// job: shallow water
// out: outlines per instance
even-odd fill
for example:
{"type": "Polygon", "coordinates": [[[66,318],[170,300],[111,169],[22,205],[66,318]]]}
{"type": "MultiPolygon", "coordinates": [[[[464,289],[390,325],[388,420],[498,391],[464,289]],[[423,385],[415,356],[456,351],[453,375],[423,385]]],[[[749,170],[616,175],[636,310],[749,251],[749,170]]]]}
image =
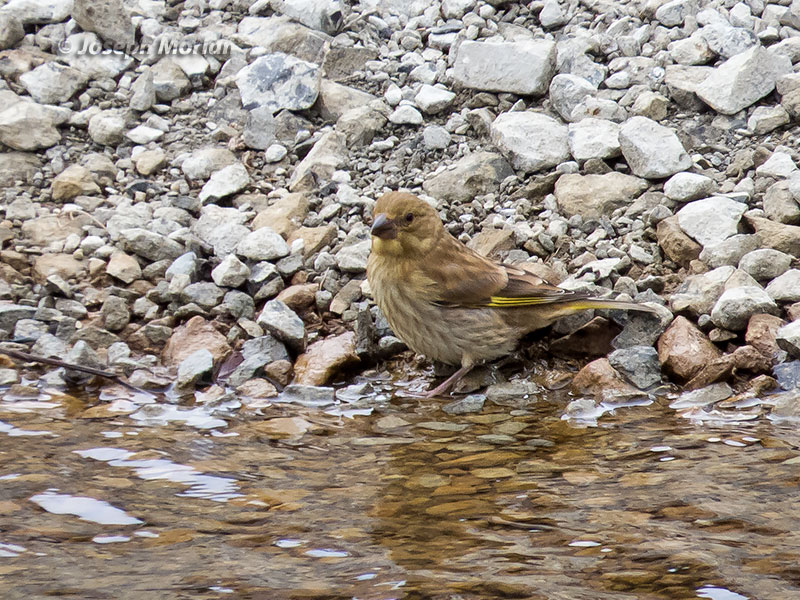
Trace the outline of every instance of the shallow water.
{"type": "Polygon", "coordinates": [[[800,518],[800,436],[794,427],[756,419],[686,419],[661,398],[648,405],[623,407],[599,416],[596,426],[563,419],[568,398],[560,394],[532,397],[523,409],[487,404],[477,413],[450,416],[441,409],[450,399],[422,400],[381,394],[381,382],[369,401],[342,411],[350,418],[285,403],[250,409],[225,396],[205,412],[184,402],[180,410],[165,398],[132,398],[121,390],[103,392],[104,400],[49,394],[28,397],[6,393],[0,407],[0,593],[3,599],[51,597],[84,598],[404,598],[683,599],[800,598],[800,537],[795,528],[800,518]]]}

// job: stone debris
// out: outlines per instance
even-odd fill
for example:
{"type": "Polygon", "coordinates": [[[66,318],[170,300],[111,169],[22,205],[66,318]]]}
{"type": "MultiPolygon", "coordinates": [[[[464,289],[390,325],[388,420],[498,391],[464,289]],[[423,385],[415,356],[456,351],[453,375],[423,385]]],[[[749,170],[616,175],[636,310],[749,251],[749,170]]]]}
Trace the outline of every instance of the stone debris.
{"type": "MultiPolygon", "coordinates": [[[[612,333],[607,315],[574,317],[555,325],[559,351],[591,331],[609,331],[600,346],[618,349],[583,370],[574,387],[590,394],[640,394],[667,379],[693,388],[782,368],[800,349],[800,182],[797,120],[800,116],[800,41],[795,7],[780,3],[699,4],[686,0],[665,1],[628,14],[609,12],[600,21],[588,6],[551,0],[535,3],[465,1],[348,3],[337,0],[259,1],[250,6],[222,2],[130,7],[124,2],[10,0],[0,12],[0,338],[31,337],[45,355],[113,356],[141,378],[158,362],[171,367],[182,389],[205,386],[227,360],[243,359],[228,369],[228,385],[260,398],[277,396],[278,387],[297,382],[279,395],[315,406],[334,397],[325,384],[405,350],[371,300],[364,276],[370,245],[368,226],[374,201],[387,190],[412,190],[434,205],[453,234],[476,251],[529,268],[568,287],[621,294],[657,305],[658,318],[627,316],[612,333]],[[75,49],[139,40],[185,39],[205,50],[187,54],[81,53],[75,49]]],[[[474,396],[467,408],[452,406],[453,412],[478,410],[484,397],[474,396]]]]}

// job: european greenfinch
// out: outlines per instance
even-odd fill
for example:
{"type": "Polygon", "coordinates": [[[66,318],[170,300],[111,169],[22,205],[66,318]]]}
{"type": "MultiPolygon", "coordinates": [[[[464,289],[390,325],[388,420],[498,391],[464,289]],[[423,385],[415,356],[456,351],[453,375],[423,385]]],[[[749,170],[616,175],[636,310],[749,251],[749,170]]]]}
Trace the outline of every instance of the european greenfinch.
{"type": "Polygon", "coordinates": [[[557,287],[521,267],[493,262],[470,249],[456,239],[446,230],[434,208],[411,193],[388,192],[378,200],[373,211],[372,245],[367,268],[367,275],[373,296],[395,333],[414,351],[434,360],[460,367],[453,375],[426,395],[430,397],[445,393],[477,364],[507,355],[515,350],[521,338],[530,332],[547,326],[560,317],[588,309],[621,309],[653,312],[652,308],[637,303],[594,297],[582,291],[571,291],[557,287]]]}

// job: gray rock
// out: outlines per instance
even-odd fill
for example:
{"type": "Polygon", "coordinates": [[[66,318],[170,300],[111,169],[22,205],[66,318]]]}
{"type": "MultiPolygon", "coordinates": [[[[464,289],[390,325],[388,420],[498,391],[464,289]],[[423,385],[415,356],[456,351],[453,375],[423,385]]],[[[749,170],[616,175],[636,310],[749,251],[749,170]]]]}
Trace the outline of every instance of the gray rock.
{"type": "Polygon", "coordinates": [[[707,197],[717,190],[718,186],[714,180],[709,177],[695,173],[684,172],[680,172],[669,178],[664,184],[664,192],[667,197],[678,202],[686,202],[697,199],[707,197]]]}
{"type": "Polygon", "coordinates": [[[656,314],[635,311],[612,313],[616,322],[623,324],[623,329],[612,341],[611,346],[616,349],[625,349],[638,346],[652,346],[664,332],[673,319],[673,314],[668,308],[653,300],[658,297],[649,289],[652,299],[646,294],[640,294],[635,297],[636,302],[650,302],[656,314]]]}
{"type": "Polygon", "coordinates": [[[628,205],[647,188],[647,183],[642,179],[614,171],[602,175],[594,174],[583,175],[577,174],[564,174],[556,181],[555,194],[560,210],[567,216],[580,215],[585,218],[599,218],[612,212],[616,209],[628,205]]]}
{"type": "Polygon", "coordinates": [[[338,32],[344,21],[346,7],[341,0],[273,0],[268,4],[277,12],[287,16],[313,29],[318,30],[330,35],[334,35],[338,32]]]}
{"type": "Polygon", "coordinates": [[[773,374],[782,390],[791,390],[800,388],[800,361],[796,360],[781,364],[773,365],[773,374]]]}
{"type": "Polygon", "coordinates": [[[68,353],[70,348],[66,342],[51,334],[45,333],[38,338],[31,349],[30,353],[37,356],[49,358],[54,358],[62,360],[68,353]]]}
{"type": "MultiPolygon", "coordinates": [[[[0,386],[9,386],[20,382],[20,378],[19,374],[16,369],[2,368],[0,370],[0,386]]],[[[2,15],[0,12],[0,26],[4,25],[3,24],[2,15]]],[[[0,41],[2,41],[2,34],[0,34],[0,41]]],[[[0,49],[4,46],[0,45],[0,49]]]]}
{"type": "Polygon", "coordinates": [[[194,303],[204,309],[209,310],[220,304],[226,291],[211,282],[198,282],[187,285],[182,291],[182,298],[184,302],[189,302],[194,303]]]}
{"type": "Polygon", "coordinates": [[[284,344],[271,335],[265,335],[248,340],[243,344],[241,352],[243,360],[230,375],[227,380],[229,385],[236,387],[257,376],[263,367],[278,360],[289,360],[289,356],[284,344]]]}
{"type": "Polygon", "coordinates": [[[47,62],[20,76],[19,80],[34,100],[44,104],[57,104],[67,101],[78,91],[84,88],[88,80],[88,76],[76,69],[54,62],[47,62]]]}
{"type": "Polygon", "coordinates": [[[309,109],[315,102],[318,96],[320,75],[318,65],[300,59],[282,52],[275,52],[258,58],[248,66],[239,71],[236,77],[236,83],[241,95],[242,105],[249,110],[257,106],[268,107],[273,113],[282,109],[295,110],[309,109]]]}
{"type": "Polygon", "coordinates": [[[415,125],[422,124],[424,120],[420,112],[415,108],[409,104],[401,104],[390,114],[388,118],[390,122],[400,125],[404,124],[415,125]]]}
{"type": "Polygon", "coordinates": [[[319,94],[314,108],[326,122],[335,122],[344,114],[350,110],[366,105],[377,98],[373,95],[351,87],[324,78],[320,80],[319,94]]]}
{"type": "Polygon", "coordinates": [[[58,56],[72,68],[82,73],[90,79],[116,78],[122,72],[130,68],[135,59],[122,52],[102,52],[107,49],[96,34],[91,32],[79,32],[68,36],[65,40],[58,44],[58,56]]]}
{"type": "Polygon", "coordinates": [[[668,51],[675,62],[681,65],[702,65],[708,63],[715,55],[705,38],[696,32],[691,36],[671,42],[668,46],[668,51]]]}
{"type": "Polygon", "coordinates": [[[214,247],[215,254],[221,258],[233,252],[241,240],[250,233],[249,228],[241,224],[247,220],[249,216],[233,208],[221,207],[210,204],[203,207],[200,219],[192,226],[192,230],[200,239],[214,247]]]}
{"type": "Polygon", "coordinates": [[[16,324],[13,330],[13,338],[21,340],[24,339],[38,340],[41,336],[49,332],[49,327],[47,323],[34,319],[20,319],[16,324]]]}
{"type": "Polygon", "coordinates": [[[526,173],[543,170],[554,166],[569,159],[568,128],[547,115],[531,112],[511,112],[499,115],[491,125],[491,137],[493,142],[508,159],[516,170],[526,173]]]}
{"type": "Polygon", "coordinates": [[[632,347],[616,350],[607,357],[614,368],[621,373],[634,385],[640,389],[646,389],[661,382],[661,368],[657,351],[651,346],[632,346],[632,347]]]}
{"type": "Polygon", "coordinates": [[[371,143],[375,135],[383,128],[387,121],[382,109],[371,105],[367,105],[347,111],[336,123],[336,130],[345,136],[346,147],[359,147],[371,143]]]}
{"type": "Polygon", "coordinates": [[[800,320],[796,320],[778,329],[776,336],[776,340],[779,347],[787,352],[794,358],[800,358],[800,320]]]}
{"type": "Polygon", "coordinates": [[[665,27],[674,27],[682,25],[687,16],[695,14],[699,8],[694,0],[670,0],[670,1],[660,5],[655,12],[655,16],[665,27]]]}
{"type": "Polygon", "coordinates": [[[84,31],[90,31],[96,33],[112,44],[131,44],[134,40],[134,29],[130,14],[124,5],[122,0],[73,0],[72,17],[84,31]]]}
{"type": "Polygon", "coordinates": [[[34,205],[28,198],[17,198],[6,207],[5,214],[5,218],[9,220],[28,220],[36,218],[36,210],[34,205]]]}
{"type": "Polygon", "coordinates": [[[763,209],[768,219],[782,223],[795,225],[800,223],[800,203],[797,202],[796,198],[800,197],[800,174],[796,173],[790,175],[789,180],[779,181],[770,186],[764,195],[763,202],[763,209]]]}
{"type": "Polygon", "coordinates": [[[270,144],[266,149],[264,153],[264,158],[265,162],[270,163],[275,163],[280,161],[288,155],[288,151],[283,145],[277,144],[270,144]]]}
{"type": "Polygon", "coordinates": [[[716,244],[737,233],[738,224],[742,216],[747,209],[747,205],[725,197],[713,197],[692,202],[684,206],[677,214],[679,225],[684,232],[703,246],[716,244]]]}
{"type": "Polygon", "coordinates": [[[193,151],[191,155],[184,159],[181,165],[181,169],[186,177],[190,179],[208,179],[212,174],[238,162],[235,154],[229,150],[224,148],[206,147],[193,151]]]}
{"type": "Polygon", "coordinates": [[[94,142],[102,145],[115,146],[122,142],[127,125],[126,115],[121,110],[110,109],[98,113],[89,120],[88,129],[89,135],[94,142]]]}
{"type": "Polygon", "coordinates": [[[556,62],[556,44],[548,40],[524,40],[513,42],[485,42],[463,41],[459,47],[456,55],[454,67],[454,80],[463,87],[488,91],[507,92],[529,95],[541,95],[545,93],[555,72],[556,62]]]}
{"type": "Polygon", "coordinates": [[[423,184],[424,191],[429,195],[447,202],[463,202],[497,189],[500,183],[506,178],[515,174],[510,164],[499,153],[480,151],[466,155],[448,168],[433,176],[426,178],[423,184]]]}
{"type": "Polygon", "coordinates": [[[552,78],[549,87],[549,97],[553,107],[564,120],[569,122],[579,120],[572,116],[576,109],[585,99],[593,97],[597,92],[596,86],[584,78],[577,75],[561,73],[552,78]]]}
{"type": "Polygon", "coordinates": [[[176,258],[172,262],[165,272],[165,279],[168,280],[177,275],[186,275],[190,280],[194,280],[197,274],[198,268],[198,264],[197,255],[193,252],[188,252],[176,258]]]}
{"type": "Polygon", "coordinates": [[[620,129],[619,140],[622,153],[635,175],[648,178],[663,178],[687,169],[692,166],[692,161],[677,136],[673,130],[645,117],[635,116],[623,123],[620,129]]]}
{"type": "Polygon", "coordinates": [[[539,15],[539,22],[543,28],[548,29],[559,27],[565,24],[569,21],[569,15],[558,0],[545,0],[539,15]]]}
{"type": "Polygon", "coordinates": [[[0,50],[12,48],[25,37],[25,31],[21,20],[15,15],[7,11],[0,11],[0,50]]]}
{"type": "Polygon", "coordinates": [[[13,332],[17,322],[23,319],[32,319],[36,311],[35,307],[12,304],[4,304],[0,303],[0,330],[8,332],[13,332]]]}
{"type": "Polygon", "coordinates": [[[570,123],[568,127],[568,140],[571,154],[575,160],[582,161],[594,158],[601,159],[613,158],[621,153],[619,139],[620,126],[612,121],[603,119],[586,118],[576,123],[570,123]]]}
{"type": "Polygon", "coordinates": [[[282,302],[278,300],[270,300],[264,306],[257,319],[257,323],[270,333],[291,347],[294,351],[301,351],[305,344],[305,330],[303,321],[298,315],[282,302]]]}
{"type": "Polygon", "coordinates": [[[768,160],[756,168],[756,174],[760,176],[771,177],[777,179],[787,178],[797,171],[797,167],[790,155],[786,152],[778,151],[774,151],[768,160]]]}
{"type": "Polygon", "coordinates": [[[149,110],[156,102],[156,97],[153,74],[150,68],[146,67],[133,83],[131,86],[131,97],[129,103],[130,108],[142,112],[149,110]]]}
{"type": "MultiPolygon", "coordinates": [[[[50,107],[27,101],[12,101],[9,107],[7,100],[2,98],[4,109],[0,107],[0,142],[15,150],[30,151],[48,148],[60,142],[62,136],[56,126],[63,121],[62,117],[50,107]]],[[[4,92],[0,91],[0,99],[4,92]]]]}
{"type": "Polygon", "coordinates": [[[733,331],[740,331],[745,330],[751,315],[764,313],[776,315],[780,312],[777,305],[763,288],[751,286],[729,288],[724,291],[714,306],[711,313],[711,320],[717,327],[733,331]]]}
{"type": "Polygon", "coordinates": [[[784,56],[774,54],[759,45],[734,56],[718,67],[696,88],[696,93],[701,99],[718,112],[731,115],[749,106],[773,91],[778,78],[792,71],[791,61],[784,56]]]}
{"type": "Polygon", "coordinates": [[[366,271],[367,260],[370,252],[371,240],[367,239],[353,244],[342,247],[336,255],[337,265],[341,271],[353,273],[362,273],[366,271]]]}
{"type": "Polygon", "coordinates": [[[455,94],[447,89],[426,84],[423,84],[420,88],[415,96],[414,100],[416,104],[421,110],[427,114],[436,114],[447,108],[449,108],[455,98],[455,94]]]}
{"type": "Polygon", "coordinates": [[[128,309],[127,302],[121,297],[111,295],[106,299],[101,308],[101,315],[103,319],[103,323],[106,328],[111,331],[120,331],[126,327],[130,321],[130,313],[128,309]]]}
{"type": "Polygon", "coordinates": [[[330,181],[335,170],[343,166],[347,162],[348,156],[346,143],[347,137],[342,133],[335,131],[328,131],[314,145],[304,159],[297,164],[289,183],[290,189],[294,191],[302,184],[312,178],[314,187],[325,181],[330,181]]]}
{"type": "Polygon", "coordinates": [[[214,268],[211,273],[212,278],[215,284],[222,287],[230,287],[235,288],[240,286],[246,281],[250,274],[250,269],[232,253],[223,259],[221,263],[214,268]]]}
{"type": "Polygon", "coordinates": [[[422,139],[424,147],[429,150],[434,150],[443,149],[448,147],[452,139],[450,134],[445,128],[438,125],[429,125],[422,131],[422,139]]]}
{"type": "Polygon", "coordinates": [[[331,387],[294,384],[289,384],[281,393],[276,400],[279,402],[291,403],[309,407],[323,407],[335,403],[335,390],[331,387]]]}
{"type": "Polygon", "coordinates": [[[235,290],[230,290],[225,295],[222,306],[226,309],[225,310],[237,319],[243,318],[248,319],[253,319],[255,314],[255,304],[251,295],[241,291],[235,290]]]}
{"type": "Polygon", "coordinates": [[[41,162],[35,154],[22,152],[4,152],[0,154],[0,186],[5,187],[10,187],[14,185],[16,181],[20,181],[24,183],[29,183],[33,181],[35,175],[41,167],[41,162]]]}
{"type": "Polygon", "coordinates": [[[790,122],[790,117],[787,111],[780,105],[770,107],[764,106],[756,107],[748,119],[747,124],[748,128],[757,135],[762,135],[770,132],[790,122]]]}
{"type": "Polygon", "coordinates": [[[688,312],[696,316],[710,313],[712,309],[724,290],[725,284],[731,277],[735,273],[736,269],[730,266],[724,266],[702,274],[690,275],[686,280],[670,297],[670,307],[675,312],[688,312]]]}
{"type": "Polygon", "coordinates": [[[706,245],[703,249],[699,258],[711,268],[715,268],[727,265],[738,265],[741,258],[746,254],[754,250],[760,246],[760,239],[757,235],[747,234],[736,234],[718,243],[706,245]]]}
{"type": "Polygon", "coordinates": [[[73,7],[73,0],[11,0],[2,7],[3,12],[6,12],[16,17],[25,25],[36,24],[41,24],[60,23],[68,19],[73,7]]]}
{"type": "Polygon", "coordinates": [[[176,383],[179,388],[185,388],[193,386],[207,374],[212,372],[214,367],[212,354],[207,348],[202,348],[197,350],[181,361],[178,367],[178,371],[176,383]]]}
{"type": "Polygon", "coordinates": [[[724,58],[730,58],[740,54],[754,47],[759,47],[759,42],[754,32],[742,28],[732,27],[729,24],[722,22],[708,24],[697,31],[696,35],[701,36],[708,44],[711,51],[724,58]]]}
{"type": "Polygon", "coordinates": [[[204,203],[211,199],[218,199],[226,197],[236,193],[247,187],[250,183],[250,177],[245,166],[238,162],[227,166],[218,171],[213,174],[203,187],[198,196],[200,200],[204,203]]]}
{"type": "Polygon", "coordinates": [[[244,130],[242,134],[242,139],[247,147],[260,150],[264,150],[271,146],[276,140],[276,127],[271,108],[264,106],[257,106],[248,111],[244,130]]]}
{"type": "MultiPolygon", "coordinates": [[[[768,248],[760,248],[747,253],[739,261],[738,268],[746,272],[759,282],[769,281],[785,273],[790,267],[792,260],[792,256],[776,250],[768,248]]],[[[774,297],[767,286],[767,293],[774,297]]]]}
{"type": "Polygon", "coordinates": [[[268,261],[283,257],[288,255],[290,251],[289,247],[285,240],[277,233],[269,227],[263,227],[249,233],[240,241],[236,247],[236,253],[252,261],[268,261]]]}
{"type": "Polygon", "coordinates": [[[119,241],[122,247],[126,252],[130,252],[154,262],[167,259],[172,260],[184,253],[184,249],[181,244],[160,234],[141,228],[122,229],[119,241]]]}
{"type": "Polygon", "coordinates": [[[786,271],[771,281],[767,286],[765,292],[774,300],[780,302],[796,302],[800,301],[800,270],[796,269],[791,269],[786,271]]]}
{"type": "Polygon", "coordinates": [[[541,396],[541,389],[538,384],[530,381],[510,381],[491,385],[486,390],[486,400],[494,404],[501,406],[506,406],[514,408],[523,408],[537,402],[541,396]]]}
{"type": "Polygon", "coordinates": [[[157,99],[163,102],[170,102],[186,94],[191,88],[191,83],[179,65],[169,57],[164,57],[151,67],[151,71],[153,76],[153,85],[157,99]]]}

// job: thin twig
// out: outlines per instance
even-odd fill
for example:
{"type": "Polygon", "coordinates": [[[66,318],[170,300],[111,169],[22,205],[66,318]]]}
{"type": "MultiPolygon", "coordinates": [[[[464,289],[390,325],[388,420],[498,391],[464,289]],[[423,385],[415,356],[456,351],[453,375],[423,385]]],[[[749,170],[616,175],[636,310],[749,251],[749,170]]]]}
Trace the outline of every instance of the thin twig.
{"type": "Polygon", "coordinates": [[[5,354],[11,357],[21,360],[54,366],[62,367],[108,379],[138,393],[153,395],[152,393],[134,386],[125,381],[118,375],[112,372],[90,367],[67,362],[56,359],[36,356],[31,354],[15,350],[7,349],[1,349],[0,353],[5,354]]]}

